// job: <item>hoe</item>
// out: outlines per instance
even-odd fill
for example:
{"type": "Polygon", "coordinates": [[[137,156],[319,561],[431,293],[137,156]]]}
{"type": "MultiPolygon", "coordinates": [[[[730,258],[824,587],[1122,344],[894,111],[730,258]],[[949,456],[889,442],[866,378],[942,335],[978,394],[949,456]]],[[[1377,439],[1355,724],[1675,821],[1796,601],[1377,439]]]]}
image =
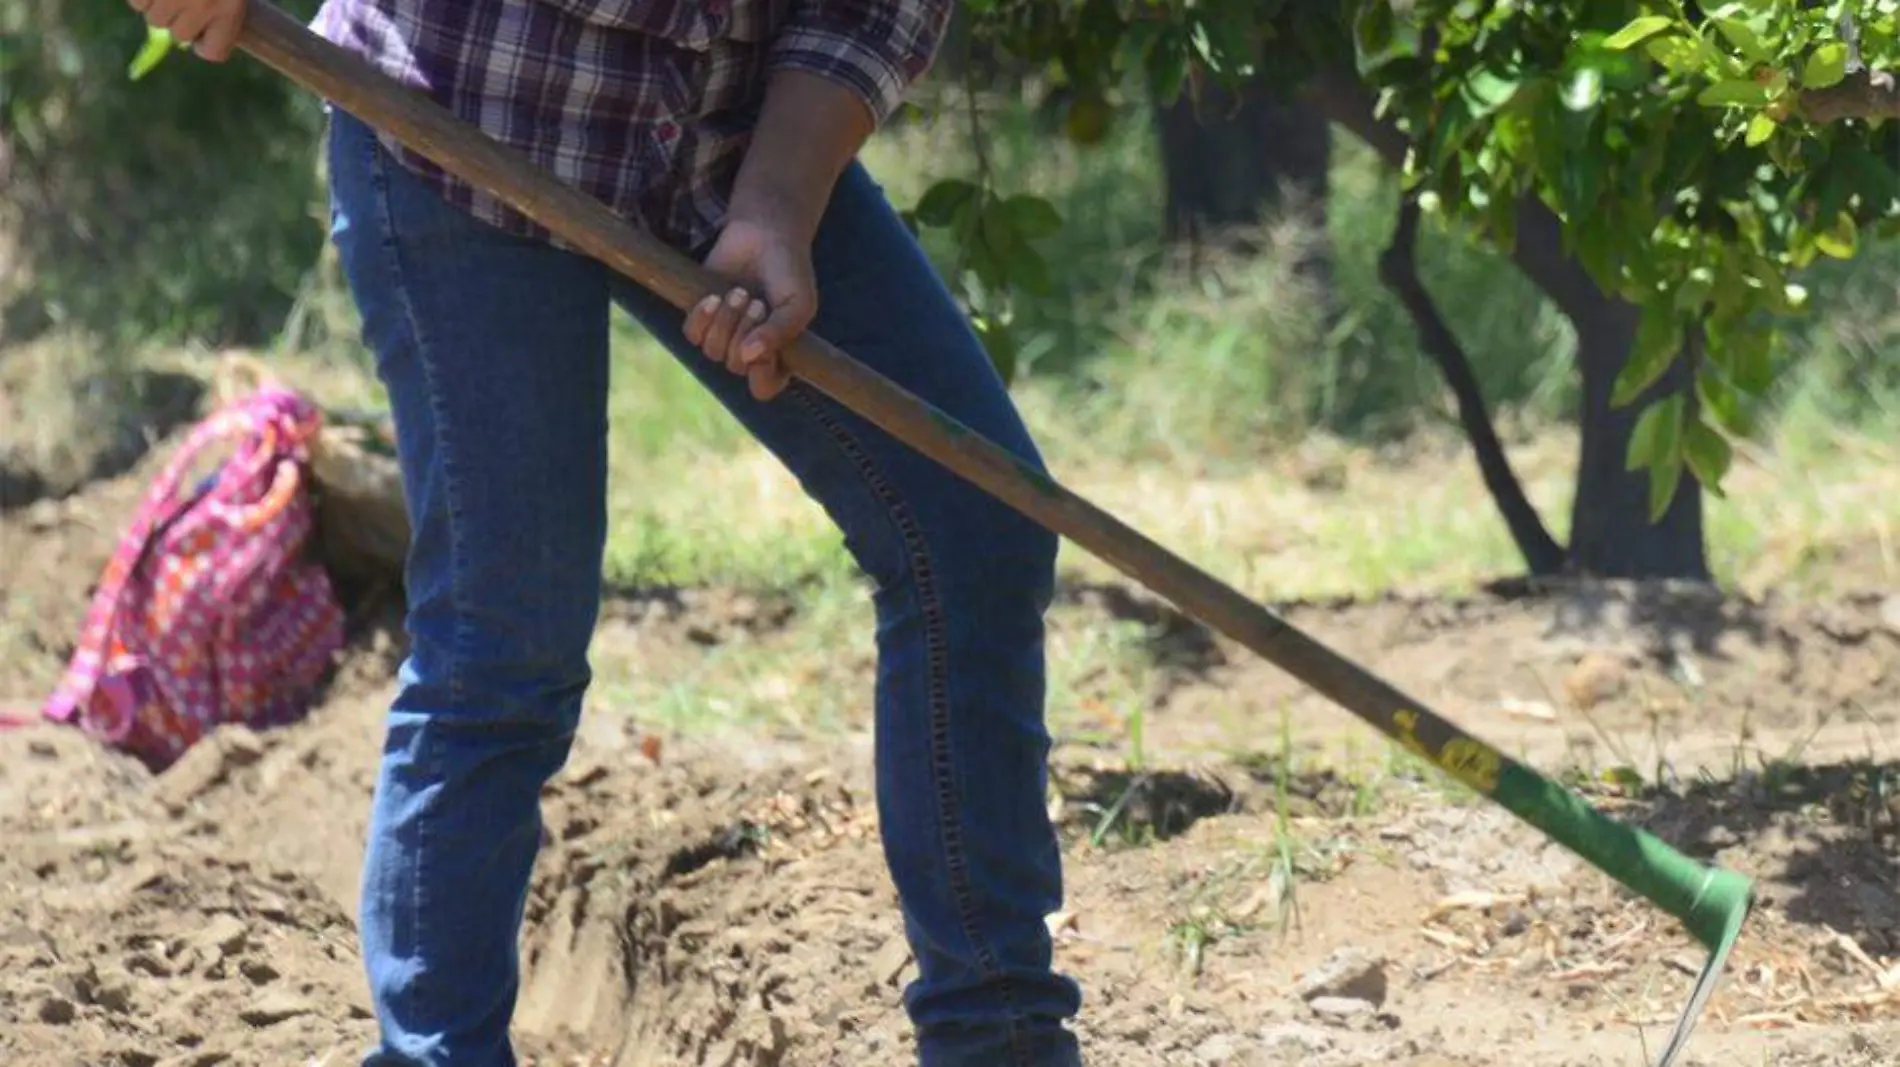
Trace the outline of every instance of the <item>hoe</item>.
{"type": "MultiPolygon", "coordinates": [[[[1411,751],[1527,822],[1679,921],[1710,955],[1655,1066],[1668,1067],[1679,1054],[1722,972],[1754,901],[1751,881],[1737,872],[1705,866],[1645,831],[1612,818],[1558,783],[1471,735],[1237,591],[1184,560],[929,404],[809,332],[781,354],[786,370],[1045,527],[1090,551],[1195,619],[1254,651],[1411,751]]],[[[405,89],[362,60],[321,38],[267,0],[253,0],[239,48],[307,89],[394,137],[459,177],[492,192],[578,248],[683,310],[726,287],[721,278],[614,215],[600,203],[559,181],[439,106],[405,89]]]]}

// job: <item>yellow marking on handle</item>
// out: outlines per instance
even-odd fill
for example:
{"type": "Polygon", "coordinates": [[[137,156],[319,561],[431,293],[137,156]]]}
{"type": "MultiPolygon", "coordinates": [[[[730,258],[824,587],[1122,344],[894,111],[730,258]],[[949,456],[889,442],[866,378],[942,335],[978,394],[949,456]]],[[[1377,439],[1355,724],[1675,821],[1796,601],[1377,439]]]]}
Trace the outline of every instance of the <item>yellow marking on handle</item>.
{"type": "Polygon", "coordinates": [[[1403,747],[1429,761],[1453,777],[1486,794],[1492,793],[1497,787],[1503,760],[1502,755],[1486,743],[1467,737],[1459,737],[1447,742],[1441,752],[1433,753],[1416,736],[1418,713],[1411,709],[1402,709],[1394,713],[1393,720],[1403,747]]]}

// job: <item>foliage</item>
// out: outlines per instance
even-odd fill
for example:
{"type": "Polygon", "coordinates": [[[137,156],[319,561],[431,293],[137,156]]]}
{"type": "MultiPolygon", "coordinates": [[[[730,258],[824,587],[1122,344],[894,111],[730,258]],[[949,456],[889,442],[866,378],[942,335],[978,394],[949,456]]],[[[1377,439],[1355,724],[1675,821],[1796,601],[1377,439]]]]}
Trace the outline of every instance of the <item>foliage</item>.
{"type": "MultiPolygon", "coordinates": [[[[322,121],[319,102],[258,63],[167,63],[135,82],[132,67],[149,66],[144,23],[122,0],[11,0],[0,6],[0,158],[8,158],[6,224],[18,238],[31,278],[36,315],[9,314],[10,324],[33,317],[48,325],[68,325],[116,340],[207,340],[213,343],[259,341],[275,332],[322,246],[324,227],[313,211],[321,202],[311,150],[322,121]]],[[[315,4],[302,0],[287,7],[302,16],[315,4]]]]}
{"type": "MultiPolygon", "coordinates": [[[[1380,115],[1410,138],[1403,179],[1428,208],[1470,223],[1508,248],[1520,197],[1536,197],[1558,215],[1570,250],[1604,289],[1642,308],[1640,335],[1616,387],[1617,404],[1649,400],[1630,445],[1629,467],[1650,469],[1652,514],[1665,512],[1685,468],[1716,493],[1732,457],[1731,438],[1749,434],[1784,356],[1783,321],[1807,302],[1797,276],[1819,257],[1851,258],[1867,233],[1900,233],[1900,99],[1887,72],[1900,66],[1900,0],[1834,0],[1825,4],[1746,0],[1707,10],[1679,2],[1586,3],[1581,0],[1360,0],[1338,5],[1301,5],[1272,0],[975,0],[978,33],[1022,58],[1043,65],[1088,116],[1070,128],[1095,137],[1104,107],[1125,85],[1166,101],[1210,78],[1238,79],[1266,70],[1286,89],[1322,70],[1346,71],[1378,94],[1380,115]],[[1654,385],[1685,354],[1696,362],[1693,394],[1656,398],[1654,385]]],[[[1006,306],[1012,287],[1032,288],[1044,270],[1037,252],[1012,229],[950,216],[986,306],[1006,306]]],[[[1016,204],[981,172],[974,181],[953,177],[924,193],[924,204],[1016,204]]]]}

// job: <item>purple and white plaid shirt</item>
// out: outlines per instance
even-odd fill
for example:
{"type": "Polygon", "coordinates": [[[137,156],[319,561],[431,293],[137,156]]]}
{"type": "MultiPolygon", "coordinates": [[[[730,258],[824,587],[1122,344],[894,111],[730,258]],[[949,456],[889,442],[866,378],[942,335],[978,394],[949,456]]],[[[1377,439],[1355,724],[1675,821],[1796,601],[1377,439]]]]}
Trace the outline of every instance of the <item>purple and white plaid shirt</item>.
{"type": "MultiPolygon", "coordinates": [[[[730,190],[771,72],[795,68],[834,79],[861,95],[881,122],[896,109],[904,92],[930,68],[951,11],[949,0],[325,0],[312,29],[529,157],[532,161],[683,252],[700,249],[722,227],[730,190]]],[[[390,152],[454,204],[510,233],[561,243],[491,194],[471,186],[385,137],[390,152]]]]}

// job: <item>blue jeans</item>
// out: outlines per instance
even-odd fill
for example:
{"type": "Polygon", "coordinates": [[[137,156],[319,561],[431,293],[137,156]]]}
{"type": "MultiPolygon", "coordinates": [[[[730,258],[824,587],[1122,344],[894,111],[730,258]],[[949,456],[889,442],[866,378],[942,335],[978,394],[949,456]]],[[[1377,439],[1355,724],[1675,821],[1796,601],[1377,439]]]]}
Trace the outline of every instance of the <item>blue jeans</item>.
{"type": "MultiPolygon", "coordinates": [[[[1078,986],[1055,971],[1044,916],[1060,907],[1059,846],[1045,811],[1044,618],[1054,584],[1055,537],[801,382],[768,403],[684,341],[682,313],[589,258],[502,234],[446,204],[385,155],[362,123],[337,112],[329,138],[333,237],[392,405],[414,536],[406,571],[411,652],[402,668],[376,787],[363,884],[361,937],[382,1039],[366,1067],[511,1067],[509,1024],[518,988],[517,935],[540,832],[539,789],[567,760],[591,671],[587,655],[600,601],[608,459],[609,311],[617,303],[674,352],[825,509],[875,590],[875,780],[883,844],[920,974],[904,995],[924,1067],[1065,1067],[1081,1062],[1066,1022],[1080,1007],[1078,986]]],[[[866,172],[854,165],[840,181],[813,248],[821,306],[812,330],[1032,463],[1041,460],[997,375],[933,268],[866,172]]]]}

